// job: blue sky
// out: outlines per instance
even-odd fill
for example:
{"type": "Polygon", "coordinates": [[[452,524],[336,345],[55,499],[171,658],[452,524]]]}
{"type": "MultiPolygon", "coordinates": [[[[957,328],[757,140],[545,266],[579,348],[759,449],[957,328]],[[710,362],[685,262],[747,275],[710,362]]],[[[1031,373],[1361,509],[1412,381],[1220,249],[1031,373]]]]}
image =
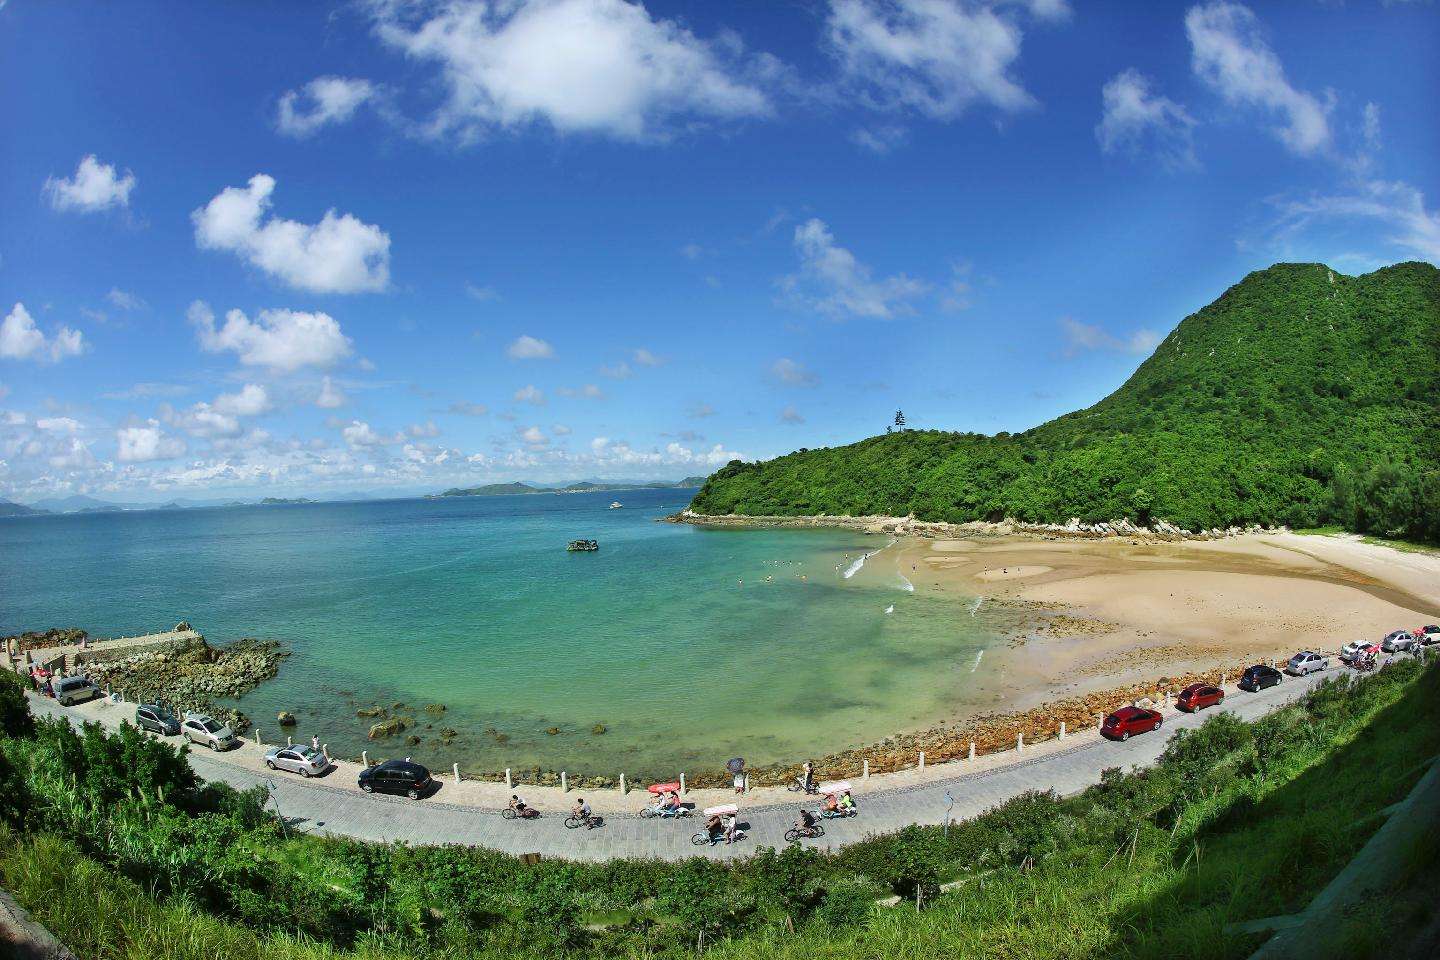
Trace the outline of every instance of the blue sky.
{"type": "Polygon", "coordinates": [[[503,479],[676,478],[746,459],[850,441],[881,431],[899,406],[915,427],[1016,431],[1096,400],[1122,382],[1170,327],[1251,271],[1281,260],[1323,261],[1349,274],[1408,259],[1439,260],[1440,7],[1422,2],[1149,3],[1048,0],[830,0],[777,4],[549,0],[525,3],[76,4],[0,4],[0,497],[24,500],[74,493],[133,500],[368,489],[404,493],[503,479]]]}

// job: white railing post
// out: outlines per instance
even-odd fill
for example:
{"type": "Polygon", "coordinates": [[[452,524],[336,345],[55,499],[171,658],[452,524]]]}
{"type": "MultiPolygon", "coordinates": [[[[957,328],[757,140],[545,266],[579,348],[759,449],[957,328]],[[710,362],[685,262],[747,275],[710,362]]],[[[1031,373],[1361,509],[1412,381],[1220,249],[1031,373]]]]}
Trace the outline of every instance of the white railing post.
{"type": "Polygon", "coordinates": [[[505,780],[507,789],[513,789],[512,773],[511,768],[505,768],[505,780]]]}
{"type": "Polygon", "coordinates": [[[1016,748],[1017,752],[1024,750],[1023,732],[1017,733],[1017,739],[1016,748]]]}
{"type": "Polygon", "coordinates": [[[685,773],[682,772],[679,777],[680,791],[681,794],[686,793],[686,778],[685,773]]]}
{"type": "Polygon", "coordinates": [[[568,792],[568,779],[566,771],[562,771],[560,774],[560,778],[562,793],[568,792]]]}
{"type": "Polygon", "coordinates": [[[261,741],[260,732],[257,726],[254,730],[254,737],[255,743],[257,747],[261,746],[261,741]]]}
{"type": "Polygon", "coordinates": [[[1067,734],[1066,724],[1063,720],[1060,724],[1059,733],[1059,739],[1065,739],[1067,734]]]}
{"type": "Polygon", "coordinates": [[[368,768],[368,752],[363,750],[362,751],[362,765],[364,768],[368,768]]]}
{"type": "Polygon", "coordinates": [[[969,746],[968,758],[970,761],[974,761],[976,754],[976,745],[974,741],[970,741],[969,746]]]}
{"type": "Polygon", "coordinates": [[[863,759],[863,768],[862,779],[869,779],[870,773],[870,763],[868,759],[863,759]]]}
{"type": "Polygon", "coordinates": [[[293,746],[292,737],[287,735],[286,739],[287,743],[287,748],[293,746]]]}
{"type": "MultiPolygon", "coordinates": [[[[328,755],[328,744],[322,744],[321,750],[323,758],[328,765],[330,763],[330,759],[328,755]]],[[[258,742],[258,733],[257,735],[257,744],[258,742]]]]}
{"type": "Polygon", "coordinates": [[[626,783],[626,779],[625,774],[621,773],[619,776],[619,792],[623,795],[627,794],[626,783]]]}
{"type": "Polygon", "coordinates": [[[918,769],[922,771],[925,769],[925,752],[920,750],[919,754],[918,769]]]}
{"type": "Polygon", "coordinates": [[[452,764],[452,768],[455,782],[457,785],[461,783],[461,777],[457,762],[452,764]]]}

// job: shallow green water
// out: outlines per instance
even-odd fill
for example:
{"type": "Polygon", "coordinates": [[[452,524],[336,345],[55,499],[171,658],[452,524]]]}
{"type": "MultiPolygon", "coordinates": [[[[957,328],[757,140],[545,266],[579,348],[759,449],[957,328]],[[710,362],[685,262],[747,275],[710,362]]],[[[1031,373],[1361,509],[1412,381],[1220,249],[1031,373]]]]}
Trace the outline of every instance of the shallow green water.
{"type": "Polygon", "coordinates": [[[892,551],[880,551],[849,579],[842,572],[885,540],[841,531],[711,531],[653,521],[684,506],[689,492],[635,491],[623,493],[392,501],[30,518],[0,521],[0,632],[76,624],[98,635],[134,634],[188,619],[214,642],[249,636],[282,639],[296,652],[277,677],[240,704],[273,737],[276,710],[293,710],[301,720],[296,736],[318,735],[339,753],[408,754],[431,763],[481,769],[540,767],[636,776],[715,768],[738,754],[754,764],[827,752],[945,719],[961,709],[977,653],[1006,625],[1006,612],[906,590],[892,551]],[[367,744],[357,708],[397,702],[447,705],[443,720],[418,711],[420,746],[367,744]],[[569,554],[563,546],[577,536],[599,539],[598,554],[569,554]],[[433,740],[442,725],[461,732],[454,744],[441,748],[433,740]],[[618,496],[625,510],[605,509],[618,496]]]}

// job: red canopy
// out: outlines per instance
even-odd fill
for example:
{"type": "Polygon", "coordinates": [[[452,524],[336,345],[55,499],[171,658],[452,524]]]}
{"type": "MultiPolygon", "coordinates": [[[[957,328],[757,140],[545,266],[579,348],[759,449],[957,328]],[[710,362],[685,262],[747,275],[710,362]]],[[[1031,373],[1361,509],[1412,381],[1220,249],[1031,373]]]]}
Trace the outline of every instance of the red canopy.
{"type": "Polygon", "coordinates": [[[653,794],[660,794],[670,792],[679,792],[680,788],[679,781],[661,784],[652,784],[646,789],[653,794]]]}

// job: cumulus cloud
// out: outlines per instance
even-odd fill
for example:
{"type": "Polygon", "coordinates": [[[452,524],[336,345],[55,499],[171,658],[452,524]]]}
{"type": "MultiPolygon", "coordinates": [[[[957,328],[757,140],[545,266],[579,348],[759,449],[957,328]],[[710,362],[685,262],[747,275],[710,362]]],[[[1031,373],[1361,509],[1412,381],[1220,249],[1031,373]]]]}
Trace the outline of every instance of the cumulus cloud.
{"type": "Polygon", "coordinates": [[[543,446],[549,444],[549,439],[539,427],[534,425],[522,428],[517,426],[516,430],[519,435],[521,440],[526,444],[533,447],[543,446]]]}
{"type": "Polygon", "coordinates": [[[114,207],[128,207],[129,196],[136,184],[136,178],[129,170],[120,176],[115,166],[100,162],[93,153],[82,158],[71,178],[47,178],[43,190],[54,210],[61,211],[98,212],[114,207]]]}
{"type": "Polygon", "coordinates": [[[1184,107],[1169,98],[1152,92],[1149,79],[1134,69],[1127,69],[1109,80],[1102,89],[1102,119],[1094,131],[1104,153],[1126,152],[1134,156],[1151,151],[1167,166],[1174,168],[1192,168],[1198,165],[1194,150],[1193,131],[1196,122],[1184,107]]]}
{"type": "Polygon", "coordinates": [[[375,430],[367,422],[359,420],[352,420],[349,424],[342,428],[341,434],[346,443],[353,447],[378,447],[398,442],[403,438],[384,435],[375,430]]]}
{"type": "Polygon", "coordinates": [[[97,461],[89,447],[89,443],[76,437],[69,437],[61,442],[59,446],[51,450],[46,460],[49,466],[57,470],[70,471],[78,471],[91,470],[97,466],[97,461]]]}
{"type": "Polygon", "coordinates": [[[1332,139],[1328,119],[1330,104],[1294,87],[1286,77],[1282,63],[1266,41],[1260,23],[1251,10],[1237,3],[1215,2],[1194,6],[1186,13],[1185,26],[1192,49],[1192,72],[1232,105],[1256,107],[1278,116],[1282,122],[1273,132],[1290,151],[1302,155],[1311,155],[1327,147],[1332,139]]]}
{"type": "MultiPolygon", "coordinates": [[[[978,0],[831,0],[826,25],[827,41],[849,81],[871,107],[909,109],[939,120],[955,119],[974,103],[985,103],[1007,113],[1025,110],[1036,103],[1011,71],[1021,52],[1022,32],[1015,18],[1004,8],[1027,5],[985,3],[978,0]]],[[[1030,4],[1027,8],[1053,19],[1063,4],[1030,4]]]]}
{"type": "Polygon", "coordinates": [[[335,76],[317,77],[300,89],[287,91],[278,100],[276,123],[280,132],[295,137],[307,137],[323,127],[348,121],[358,109],[377,95],[378,88],[368,80],[335,76]]]}
{"type": "Polygon", "coordinates": [[[790,386],[810,387],[818,384],[818,378],[802,365],[789,358],[782,358],[775,361],[770,368],[770,374],[779,383],[790,386]]]}
{"type": "Polygon", "coordinates": [[[0,358],[21,360],[31,359],[43,362],[57,362],[67,357],[76,356],[84,352],[85,346],[82,333],[64,326],[59,327],[52,336],[47,337],[37,326],[22,302],[17,302],[0,325],[0,358]]]}
{"type": "Polygon", "coordinates": [[[232,252],[268,274],[295,288],[317,293],[350,293],[385,290],[389,282],[389,236],[378,226],[363,223],[351,214],[338,215],[331,208],[318,224],[307,224],[268,215],[276,180],[266,174],[256,174],[245,187],[226,187],[203,207],[191,213],[197,247],[232,252]]]}
{"type": "Polygon", "coordinates": [[[1060,323],[1066,339],[1066,355],[1072,355],[1078,351],[1107,350],[1142,355],[1152,352],[1162,339],[1156,332],[1146,329],[1140,329],[1124,338],[1116,337],[1096,325],[1086,324],[1071,317],[1062,317],[1060,323]]]}
{"type": "Polygon", "coordinates": [[[117,457],[118,461],[135,463],[171,459],[182,455],[186,450],[186,444],[182,439],[166,435],[157,420],[151,418],[143,425],[122,428],[116,431],[117,457]]]}
{"type": "Polygon", "coordinates": [[[783,277],[780,281],[781,290],[788,299],[832,317],[861,317],[883,319],[914,312],[910,301],[926,292],[929,285],[901,274],[876,280],[868,266],[857,259],[851,251],[838,245],[824,221],[812,218],[795,229],[794,245],[802,263],[801,273],[783,277]]]}
{"type": "Polygon", "coordinates": [[[75,434],[84,426],[71,417],[61,417],[36,418],[35,427],[40,430],[55,433],[75,434]]]}
{"type": "Polygon", "coordinates": [[[507,355],[512,359],[520,360],[539,359],[548,359],[554,356],[553,347],[546,341],[527,335],[522,335],[512,342],[507,349],[507,355]]]}
{"type": "Polygon", "coordinates": [[[556,436],[569,436],[573,431],[569,426],[561,424],[554,424],[552,427],[552,433],[556,436]]]}
{"type": "Polygon", "coordinates": [[[622,0],[539,0],[529,3],[456,0],[442,6],[417,8],[393,3],[377,3],[376,33],[383,41],[414,59],[438,64],[448,95],[429,123],[427,133],[471,141],[492,130],[543,123],[562,133],[598,133],[630,141],[660,136],[677,123],[765,116],[772,109],[758,79],[746,79],[741,73],[772,74],[779,68],[772,58],[755,58],[747,64],[733,34],[716,43],[704,41],[673,21],[653,18],[643,5],[622,0]]]}
{"type": "Polygon", "coordinates": [[[533,385],[527,385],[516,391],[513,397],[516,402],[525,402],[537,405],[543,405],[545,401],[544,393],[533,385]]]}
{"type": "Polygon", "coordinates": [[[256,416],[267,412],[272,408],[268,392],[264,386],[247,382],[238,393],[222,394],[216,397],[215,405],[218,410],[238,416],[256,416]]]}
{"type": "Polygon", "coordinates": [[[135,311],[143,309],[147,306],[146,302],[136,294],[113,287],[106,295],[106,300],[116,308],[126,311],[135,311]]]}
{"type": "Polygon", "coordinates": [[[349,399],[343,391],[328,375],[322,379],[321,390],[315,401],[317,406],[326,409],[333,409],[343,406],[349,399]]]}
{"type": "Polygon", "coordinates": [[[343,333],[338,322],[323,312],[308,313],[283,309],[263,309],[253,322],[238,308],[228,311],[223,325],[217,328],[214,313],[204,301],[194,301],[186,312],[190,323],[195,326],[200,346],[208,352],[234,352],[242,364],[268,367],[275,372],[288,373],[306,366],[327,368],[350,354],[352,343],[343,333]]]}

